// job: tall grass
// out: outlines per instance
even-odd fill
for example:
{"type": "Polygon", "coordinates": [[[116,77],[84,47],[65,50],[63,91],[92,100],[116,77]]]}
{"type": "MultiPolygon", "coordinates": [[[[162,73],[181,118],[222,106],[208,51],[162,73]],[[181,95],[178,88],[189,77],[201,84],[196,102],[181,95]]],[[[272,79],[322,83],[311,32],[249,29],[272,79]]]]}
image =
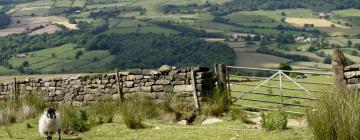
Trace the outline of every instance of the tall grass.
{"type": "Polygon", "coordinates": [[[205,114],[206,112],[208,115],[215,116],[222,116],[225,112],[229,112],[230,110],[230,106],[231,104],[228,96],[228,92],[223,90],[221,90],[217,88],[216,87],[213,91],[213,92],[209,98],[208,99],[207,105],[204,106],[208,108],[203,109],[205,114]]]}
{"type": "Polygon", "coordinates": [[[283,130],[287,128],[287,124],[288,118],[287,113],[284,111],[282,111],[278,110],[280,111],[263,112],[260,113],[262,119],[261,120],[261,127],[268,131],[277,130],[283,130]]]}
{"type": "Polygon", "coordinates": [[[309,126],[311,129],[315,140],[360,140],[360,96],[358,91],[344,91],[340,93],[330,94],[324,95],[320,97],[316,104],[316,109],[307,111],[307,118],[309,126]]]}
{"type": "Polygon", "coordinates": [[[142,112],[144,108],[143,104],[141,97],[130,97],[132,98],[128,98],[122,102],[121,107],[122,118],[126,126],[131,129],[138,129],[145,128],[145,126],[142,121],[143,121],[144,117],[142,112]]]}
{"type": "Polygon", "coordinates": [[[40,96],[34,95],[30,95],[26,96],[23,96],[16,100],[7,100],[0,103],[0,126],[6,125],[10,123],[14,123],[23,121],[31,118],[35,118],[37,114],[41,112],[46,108],[47,104],[40,96]]]}

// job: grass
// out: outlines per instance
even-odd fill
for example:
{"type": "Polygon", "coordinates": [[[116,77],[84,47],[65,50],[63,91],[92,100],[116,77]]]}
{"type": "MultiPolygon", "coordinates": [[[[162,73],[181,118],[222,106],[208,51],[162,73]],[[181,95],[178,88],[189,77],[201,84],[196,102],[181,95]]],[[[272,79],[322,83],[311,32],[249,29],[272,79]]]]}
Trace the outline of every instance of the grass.
{"type": "Polygon", "coordinates": [[[86,3],[86,0],[75,0],[72,5],[72,7],[84,7],[86,3]]]}
{"type": "Polygon", "coordinates": [[[261,116],[262,118],[261,123],[261,127],[268,131],[277,130],[282,130],[287,129],[287,125],[288,117],[286,112],[282,111],[275,111],[271,112],[261,112],[261,116]]]}
{"type": "Polygon", "coordinates": [[[113,3],[103,4],[96,4],[86,5],[86,8],[91,9],[99,9],[113,7],[120,7],[128,5],[129,3],[128,1],[124,1],[124,2],[113,3]]]}
{"type": "Polygon", "coordinates": [[[0,66],[0,75],[5,75],[18,74],[19,72],[18,71],[13,69],[9,69],[3,66],[0,66]]]}
{"type": "Polygon", "coordinates": [[[338,92],[334,94],[320,96],[320,98],[316,104],[317,109],[308,110],[307,114],[307,118],[315,140],[334,140],[338,139],[343,140],[353,140],[360,139],[360,133],[358,128],[360,127],[360,119],[359,121],[360,111],[359,113],[360,107],[359,103],[360,101],[360,97],[358,91],[341,91],[343,92],[338,92]]]}
{"type": "Polygon", "coordinates": [[[71,7],[71,6],[73,2],[72,0],[57,0],[54,6],[57,7],[62,8],[71,7]]]}
{"type": "MultiPolygon", "coordinates": [[[[156,120],[147,120],[143,122],[150,127],[145,129],[132,130],[127,128],[120,116],[116,116],[114,122],[102,124],[91,128],[86,132],[78,136],[63,136],[63,139],[84,139],[88,140],[107,139],[111,140],[120,139],[128,140],[133,139],[149,140],[168,139],[192,139],[196,140],[205,139],[213,140],[222,139],[229,139],[231,138],[236,139],[271,140],[286,140],[290,139],[297,140],[310,139],[309,131],[304,128],[295,128],[279,132],[265,132],[261,130],[245,130],[250,129],[254,126],[245,124],[240,121],[227,121],[212,125],[198,125],[184,126],[176,123],[172,123],[156,120]]],[[[0,128],[0,139],[5,140],[19,139],[40,140],[42,139],[38,133],[37,119],[32,119],[22,123],[17,123],[9,126],[9,130],[13,133],[14,138],[9,138],[3,127],[0,128]],[[35,127],[33,128],[27,128],[26,125],[28,123],[35,127]]]]}

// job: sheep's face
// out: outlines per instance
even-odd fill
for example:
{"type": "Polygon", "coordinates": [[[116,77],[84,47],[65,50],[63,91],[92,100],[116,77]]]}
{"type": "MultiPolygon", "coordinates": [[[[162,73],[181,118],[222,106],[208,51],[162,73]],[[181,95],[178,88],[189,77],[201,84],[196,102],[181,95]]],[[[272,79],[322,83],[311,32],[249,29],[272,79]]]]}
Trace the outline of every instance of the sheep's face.
{"type": "Polygon", "coordinates": [[[56,119],[56,110],[52,108],[47,108],[45,111],[46,114],[48,118],[52,119],[56,119]]]}

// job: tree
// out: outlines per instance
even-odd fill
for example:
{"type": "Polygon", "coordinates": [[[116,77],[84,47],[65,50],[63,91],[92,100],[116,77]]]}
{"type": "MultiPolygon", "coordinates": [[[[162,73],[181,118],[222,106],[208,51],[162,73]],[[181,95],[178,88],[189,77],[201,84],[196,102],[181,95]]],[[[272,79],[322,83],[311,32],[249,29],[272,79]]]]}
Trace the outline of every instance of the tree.
{"type": "Polygon", "coordinates": [[[27,61],[23,61],[22,65],[20,66],[23,67],[28,67],[29,66],[29,62],[27,61]]]}
{"type": "Polygon", "coordinates": [[[80,56],[84,54],[83,53],[80,49],[79,51],[77,51],[75,55],[75,59],[79,59],[80,56]]]}
{"type": "Polygon", "coordinates": [[[352,46],[352,41],[350,40],[348,40],[347,44],[348,46],[352,46]]]}
{"type": "Polygon", "coordinates": [[[288,70],[288,71],[292,70],[292,67],[288,64],[284,63],[280,63],[278,67],[279,70],[288,70]]]}
{"type": "Polygon", "coordinates": [[[323,61],[324,64],[331,64],[332,59],[330,55],[328,55],[328,57],[327,55],[323,61]]]}

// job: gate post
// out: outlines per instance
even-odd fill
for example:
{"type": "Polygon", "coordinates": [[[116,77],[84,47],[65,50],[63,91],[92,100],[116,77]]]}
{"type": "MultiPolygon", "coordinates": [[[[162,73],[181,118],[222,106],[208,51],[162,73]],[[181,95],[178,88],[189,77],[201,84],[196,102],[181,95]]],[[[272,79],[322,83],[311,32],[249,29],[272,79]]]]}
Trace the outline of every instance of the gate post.
{"type": "Polygon", "coordinates": [[[344,90],[346,87],[346,82],[344,74],[344,68],[346,65],[346,60],[343,53],[338,49],[334,49],[333,51],[332,60],[332,68],[334,75],[335,87],[336,92],[340,92],[344,90]]]}
{"type": "Polygon", "coordinates": [[[216,67],[215,69],[217,81],[217,86],[218,90],[226,96],[225,99],[226,99],[225,104],[226,104],[228,108],[230,104],[232,104],[231,98],[230,87],[228,79],[228,73],[227,68],[225,64],[216,64],[215,67],[216,67]]]}
{"type": "Polygon", "coordinates": [[[216,64],[216,74],[217,82],[217,86],[219,89],[219,90],[223,91],[227,90],[227,72],[225,64],[216,64]]]}

